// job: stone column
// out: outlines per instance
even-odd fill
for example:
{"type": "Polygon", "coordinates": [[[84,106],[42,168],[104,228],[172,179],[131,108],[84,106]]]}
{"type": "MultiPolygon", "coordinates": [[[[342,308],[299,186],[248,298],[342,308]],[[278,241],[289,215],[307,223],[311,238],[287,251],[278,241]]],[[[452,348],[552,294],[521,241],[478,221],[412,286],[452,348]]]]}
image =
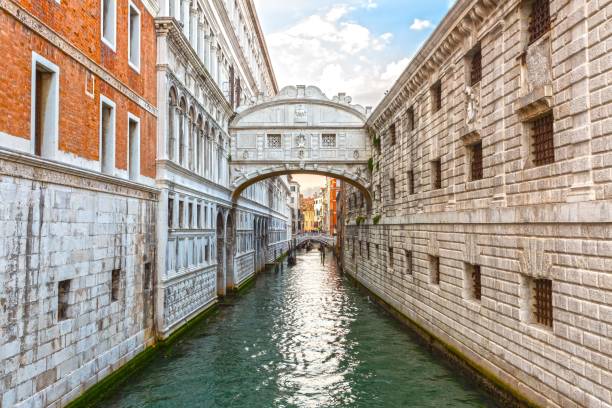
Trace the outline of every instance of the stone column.
{"type": "Polygon", "coordinates": [[[183,24],[183,32],[186,37],[189,38],[190,14],[190,2],[187,0],[182,0],[181,7],[182,5],[181,16],[181,21],[183,24]]]}

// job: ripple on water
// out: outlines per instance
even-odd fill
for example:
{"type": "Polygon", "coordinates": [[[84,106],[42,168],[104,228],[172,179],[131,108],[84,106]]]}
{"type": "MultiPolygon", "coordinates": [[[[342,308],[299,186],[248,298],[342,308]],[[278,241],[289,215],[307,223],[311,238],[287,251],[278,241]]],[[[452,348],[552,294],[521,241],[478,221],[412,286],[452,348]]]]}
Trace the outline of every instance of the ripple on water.
{"type": "Polygon", "coordinates": [[[107,400],[100,403],[99,407],[246,407],[250,408],[291,407],[492,407],[497,405],[485,394],[431,355],[399,324],[379,309],[337,272],[330,257],[324,267],[320,265],[318,250],[299,255],[297,266],[268,271],[260,275],[251,289],[244,296],[231,300],[231,307],[224,307],[196,327],[165,356],[161,355],[107,400]]]}

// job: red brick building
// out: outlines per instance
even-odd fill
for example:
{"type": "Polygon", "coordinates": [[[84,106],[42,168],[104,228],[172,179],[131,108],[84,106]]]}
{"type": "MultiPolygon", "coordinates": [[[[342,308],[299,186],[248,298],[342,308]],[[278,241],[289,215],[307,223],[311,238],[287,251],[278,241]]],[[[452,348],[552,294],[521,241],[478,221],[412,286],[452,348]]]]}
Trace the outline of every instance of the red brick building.
{"type": "Polygon", "coordinates": [[[0,0],[0,253],[0,300],[3,310],[0,319],[0,406],[63,406],[122,365],[154,341],[153,296],[155,269],[155,221],[158,192],[155,188],[157,119],[155,3],[150,0],[0,0]]]}

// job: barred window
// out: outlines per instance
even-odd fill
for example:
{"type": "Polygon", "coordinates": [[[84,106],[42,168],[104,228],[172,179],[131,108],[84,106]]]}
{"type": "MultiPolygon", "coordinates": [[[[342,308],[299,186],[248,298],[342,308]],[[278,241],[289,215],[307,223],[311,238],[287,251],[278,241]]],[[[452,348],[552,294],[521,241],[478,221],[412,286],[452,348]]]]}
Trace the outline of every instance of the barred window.
{"type": "Polygon", "coordinates": [[[410,107],[407,112],[408,129],[409,131],[413,131],[415,128],[415,123],[414,108],[412,107],[410,107]]]}
{"type": "Polygon", "coordinates": [[[395,201],[396,197],[395,180],[396,179],[392,178],[389,180],[390,192],[390,199],[395,201]]]}
{"type": "Polygon", "coordinates": [[[111,301],[114,302],[118,300],[119,299],[120,287],[120,279],[121,273],[120,269],[116,269],[112,271],[111,278],[111,301]]]}
{"type": "Polygon", "coordinates": [[[483,177],[483,161],[482,142],[480,141],[471,146],[470,151],[471,149],[471,180],[481,180],[483,177]]]}
{"type": "Polygon", "coordinates": [[[529,44],[532,44],[550,30],[551,23],[550,14],[550,0],[533,0],[531,7],[531,11],[529,19],[529,44]]]}
{"type": "Polygon", "coordinates": [[[323,134],[322,137],[322,147],[329,148],[335,148],[336,146],[336,135],[334,134],[323,134]]]}
{"type": "Polygon", "coordinates": [[[473,265],[472,268],[472,294],[473,298],[477,300],[481,300],[481,269],[480,265],[473,265]]]}
{"type": "Polygon", "coordinates": [[[389,265],[391,269],[392,267],[393,269],[394,265],[393,248],[391,247],[388,248],[389,260],[389,265]]]}
{"type": "Polygon", "coordinates": [[[441,81],[437,81],[432,87],[431,89],[432,107],[433,112],[436,112],[440,110],[442,106],[442,88],[441,81]]]}
{"type": "Polygon", "coordinates": [[[394,122],[389,128],[388,132],[389,138],[389,143],[391,146],[395,145],[396,141],[396,125],[394,122]]]}
{"type": "Polygon", "coordinates": [[[536,166],[550,164],[555,162],[553,129],[553,123],[554,121],[552,112],[538,118],[531,123],[531,127],[533,148],[533,161],[536,166]]]}
{"type": "Polygon", "coordinates": [[[412,275],[413,272],[412,267],[412,251],[406,250],[406,273],[412,275]]]}
{"type": "Polygon", "coordinates": [[[173,219],[174,203],[174,199],[172,198],[168,198],[168,223],[168,228],[172,228],[173,226],[173,219]]]}
{"type": "Polygon", "coordinates": [[[413,195],[415,192],[415,185],[414,172],[413,170],[409,170],[407,175],[408,189],[408,194],[413,195]]]}
{"type": "Polygon", "coordinates": [[[474,51],[471,59],[470,70],[470,85],[472,86],[480,82],[482,78],[482,61],[481,48],[479,44],[474,51]]]}
{"type": "Polygon", "coordinates": [[[553,327],[552,287],[552,280],[548,279],[535,279],[533,287],[534,291],[534,297],[533,310],[535,322],[549,327],[553,327]]]}
{"type": "Polygon", "coordinates": [[[367,259],[369,260],[370,258],[370,244],[368,241],[366,244],[367,259]]]}
{"type": "Polygon", "coordinates": [[[69,302],[70,284],[70,280],[65,280],[58,283],[58,320],[65,320],[69,318],[69,302]]]}
{"type": "Polygon", "coordinates": [[[437,256],[431,256],[430,254],[430,283],[432,284],[439,285],[440,283],[440,258],[437,256]]]}
{"type": "Polygon", "coordinates": [[[275,149],[280,149],[281,147],[281,135],[279,134],[269,134],[271,135],[267,135],[267,144],[268,148],[275,149]]]}
{"type": "Polygon", "coordinates": [[[433,160],[431,163],[431,176],[432,188],[435,189],[441,189],[442,187],[441,164],[441,159],[436,159],[438,160],[433,160]]]}

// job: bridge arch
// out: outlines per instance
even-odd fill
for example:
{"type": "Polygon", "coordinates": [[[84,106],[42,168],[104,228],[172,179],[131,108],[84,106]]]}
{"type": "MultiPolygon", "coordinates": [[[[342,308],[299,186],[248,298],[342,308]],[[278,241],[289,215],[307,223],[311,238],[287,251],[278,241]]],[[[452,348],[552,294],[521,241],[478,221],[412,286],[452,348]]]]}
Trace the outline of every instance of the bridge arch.
{"type": "Polygon", "coordinates": [[[371,109],[352,104],[351,98],[342,93],[330,99],[319,88],[312,86],[290,86],[282,89],[279,94],[271,98],[261,98],[249,106],[240,107],[230,126],[231,141],[231,179],[232,197],[235,202],[243,191],[251,185],[268,178],[292,174],[313,174],[336,178],[354,186],[362,192],[368,207],[371,207],[371,176],[368,163],[372,153],[372,146],[365,124],[371,109]]]}

